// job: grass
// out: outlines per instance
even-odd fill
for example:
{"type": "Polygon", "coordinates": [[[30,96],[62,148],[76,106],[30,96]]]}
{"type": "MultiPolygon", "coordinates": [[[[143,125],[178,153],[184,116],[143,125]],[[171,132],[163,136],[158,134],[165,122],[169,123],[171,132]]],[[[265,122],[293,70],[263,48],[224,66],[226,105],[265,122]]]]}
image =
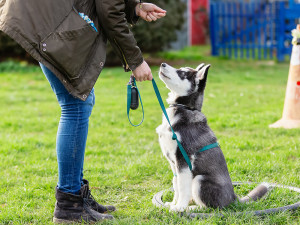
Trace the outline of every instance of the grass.
{"type": "MultiPolygon", "coordinates": [[[[223,218],[214,217],[204,220],[192,220],[153,206],[151,200],[154,194],[171,186],[172,173],[166,159],[162,156],[155,129],[161,122],[162,114],[150,82],[139,83],[145,111],[145,121],[141,127],[135,128],[129,125],[126,114],[126,86],[130,74],[123,72],[121,68],[106,68],[102,73],[95,87],[96,102],[90,121],[90,126],[85,159],[85,176],[90,182],[93,194],[101,202],[115,204],[119,210],[113,214],[117,220],[104,222],[103,224],[300,224],[300,211],[279,213],[258,217],[249,215],[233,216],[229,212],[277,207],[299,201],[299,194],[279,189],[273,190],[265,200],[247,205],[234,205],[222,210],[227,216],[223,218]]],[[[188,48],[183,51],[161,54],[166,58],[180,59],[189,56],[188,52],[193,52],[194,56],[178,66],[196,66],[196,60],[212,64],[208,79],[203,110],[207,117],[210,126],[218,138],[227,161],[232,181],[271,182],[300,187],[300,130],[269,129],[268,125],[281,118],[289,66],[288,63],[279,64],[267,61],[228,60],[207,56],[207,48],[188,48]]],[[[55,201],[54,190],[57,180],[57,168],[55,146],[56,131],[60,115],[60,109],[47,81],[38,67],[22,65],[7,62],[11,69],[0,63],[0,224],[51,224],[55,201]]],[[[158,67],[153,67],[152,70],[164,100],[168,92],[157,76],[158,67]]],[[[235,190],[240,195],[245,195],[253,186],[243,186],[235,190]]],[[[142,114],[134,111],[131,117],[134,122],[138,122],[142,114]]],[[[215,210],[205,209],[211,213],[215,210]]]]}

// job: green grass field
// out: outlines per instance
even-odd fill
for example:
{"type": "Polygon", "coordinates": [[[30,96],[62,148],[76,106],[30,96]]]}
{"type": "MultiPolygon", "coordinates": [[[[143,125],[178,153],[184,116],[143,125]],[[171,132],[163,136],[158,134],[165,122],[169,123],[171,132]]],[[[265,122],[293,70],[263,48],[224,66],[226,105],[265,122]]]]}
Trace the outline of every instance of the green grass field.
{"type": "MultiPolygon", "coordinates": [[[[238,211],[255,210],[281,206],[294,203],[300,200],[299,194],[279,189],[271,191],[265,200],[245,205],[232,205],[222,211],[226,216],[222,218],[214,217],[204,220],[191,219],[153,206],[151,201],[154,194],[171,186],[172,173],[166,160],[161,153],[155,128],[161,123],[162,113],[150,82],[139,83],[145,110],[145,120],[142,126],[135,128],[129,125],[126,114],[126,85],[130,76],[120,68],[105,68],[95,86],[96,102],[90,121],[90,126],[85,159],[85,178],[89,180],[95,198],[104,203],[117,205],[118,211],[113,213],[116,219],[102,224],[300,224],[300,210],[293,213],[285,212],[259,217],[248,215],[232,217],[231,212],[238,211]]],[[[269,129],[268,125],[274,122],[281,117],[289,66],[287,62],[279,64],[268,61],[239,61],[213,58],[201,53],[202,59],[195,52],[199,48],[191,48],[178,53],[163,54],[168,59],[179,59],[191,53],[197,55],[177,66],[198,66],[196,60],[212,64],[209,74],[203,110],[207,117],[210,125],[218,138],[227,161],[232,181],[272,182],[300,187],[300,129],[287,130],[281,129],[269,129]]],[[[60,114],[60,109],[46,79],[38,67],[8,63],[0,63],[0,220],[0,224],[51,224],[55,201],[54,193],[57,180],[57,168],[55,146],[56,132],[60,114]]],[[[153,67],[152,70],[164,100],[169,92],[158,78],[158,67],[153,67]]],[[[240,195],[246,194],[253,186],[237,187],[236,192],[240,195]]],[[[141,116],[140,111],[132,113],[132,120],[138,122],[141,116]]],[[[205,212],[215,212],[206,208],[205,212]]],[[[171,197],[169,193],[165,200],[171,197]]]]}

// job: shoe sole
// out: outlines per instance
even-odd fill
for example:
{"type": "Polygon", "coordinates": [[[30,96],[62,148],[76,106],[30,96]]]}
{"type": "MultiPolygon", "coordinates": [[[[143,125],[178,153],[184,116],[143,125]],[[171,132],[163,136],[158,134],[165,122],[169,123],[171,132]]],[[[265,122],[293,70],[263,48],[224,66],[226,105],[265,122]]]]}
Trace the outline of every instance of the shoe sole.
{"type": "Polygon", "coordinates": [[[77,223],[80,221],[72,221],[68,220],[60,219],[53,217],[53,223],[58,224],[66,224],[77,223]]]}
{"type": "Polygon", "coordinates": [[[91,224],[95,223],[95,221],[91,221],[75,220],[70,220],[60,219],[53,217],[53,223],[58,224],[70,224],[79,223],[81,224],[82,222],[91,224]]]}
{"type": "Polygon", "coordinates": [[[111,220],[115,218],[111,217],[113,218],[103,218],[102,220],[96,221],[92,221],[76,220],[71,220],[59,219],[55,217],[53,217],[53,223],[58,224],[68,224],[79,223],[83,223],[81,222],[92,224],[96,222],[99,222],[105,220],[111,220]]]}

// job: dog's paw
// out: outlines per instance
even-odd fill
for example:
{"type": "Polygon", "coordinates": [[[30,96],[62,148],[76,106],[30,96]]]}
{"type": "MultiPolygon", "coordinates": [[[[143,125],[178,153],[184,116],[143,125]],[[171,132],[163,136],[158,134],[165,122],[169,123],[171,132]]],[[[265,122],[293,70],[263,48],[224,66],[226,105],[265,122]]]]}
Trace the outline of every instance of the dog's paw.
{"type": "Polygon", "coordinates": [[[181,212],[185,211],[186,207],[182,205],[177,204],[170,207],[171,212],[172,211],[177,212],[181,212]]]}
{"type": "Polygon", "coordinates": [[[187,209],[188,212],[191,212],[200,211],[202,207],[198,205],[191,205],[193,206],[189,206],[187,209]]]}
{"type": "Polygon", "coordinates": [[[167,202],[164,204],[168,207],[171,207],[175,205],[175,202],[171,201],[173,202],[167,202]]]}

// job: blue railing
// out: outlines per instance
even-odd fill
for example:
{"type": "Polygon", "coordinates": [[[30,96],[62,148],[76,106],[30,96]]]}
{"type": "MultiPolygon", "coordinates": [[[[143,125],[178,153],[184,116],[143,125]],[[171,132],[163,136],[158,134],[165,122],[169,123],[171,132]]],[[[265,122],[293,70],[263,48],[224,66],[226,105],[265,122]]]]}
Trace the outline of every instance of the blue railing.
{"type": "Polygon", "coordinates": [[[212,52],[214,56],[221,56],[241,58],[273,59],[275,56],[279,61],[283,61],[286,55],[290,55],[291,51],[291,30],[296,28],[297,21],[300,17],[300,5],[292,0],[286,1],[260,1],[254,0],[247,2],[234,0],[220,1],[215,0],[210,2],[210,25],[212,52]]]}

